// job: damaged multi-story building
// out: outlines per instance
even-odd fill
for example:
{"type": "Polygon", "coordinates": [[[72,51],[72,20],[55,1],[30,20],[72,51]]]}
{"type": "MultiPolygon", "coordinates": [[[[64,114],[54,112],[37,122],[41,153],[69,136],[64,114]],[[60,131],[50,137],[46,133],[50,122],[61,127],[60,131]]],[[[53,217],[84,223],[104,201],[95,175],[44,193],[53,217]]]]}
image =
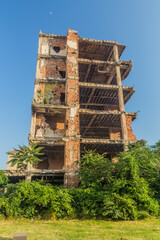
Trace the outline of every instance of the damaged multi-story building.
{"type": "MultiPolygon", "coordinates": [[[[117,153],[127,149],[128,144],[136,141],[131,125],[132,121],[138,116],[135,112],[125,112],[125,105],[131,97],[135,91],[133,87],[122,86],[122,81],[126,79],[132,68],[132,61],[127,61],[119,60],[125,48],[126,47],[116,41],[98,40],[88,39],[78,36],[77,31],[68,29],[67,36],[39,33],[39,41],[37,62],[32,110],[31,126],[29,136],[29,142],[34,142],[44,147],[43,152],[42,161],[35,166],[29,166],[25,175],[28,180],[44,177],[47,180],[56,184],[63,184],[67,187],[77,186],[78,179],[75,171],[79,165],[75,163],[80,161],[81,156],[88,150],[95,150],[96,152],[105,154],[110,160],[114,159],[117,153]]],[[[22,172],[18,177],[25,177],[22,172]]]]}

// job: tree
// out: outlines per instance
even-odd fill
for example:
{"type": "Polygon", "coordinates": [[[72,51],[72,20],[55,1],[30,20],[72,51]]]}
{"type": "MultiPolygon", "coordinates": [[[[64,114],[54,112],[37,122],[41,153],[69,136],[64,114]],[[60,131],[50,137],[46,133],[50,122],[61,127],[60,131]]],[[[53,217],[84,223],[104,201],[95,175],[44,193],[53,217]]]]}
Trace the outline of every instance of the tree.
{"type": "Polygon", "coordinates": [[[112,174],[112,169],[113,165],[111,161],[109,160],[102,154],[95,153],[94,151],[89,151],[81,157],[80,169],[79,173],[81,185],[83,187],[100,187],[111,182],[112,174]]]}
{"type": "Polygon", "coordinates": [[[28,163],[32,164],[36,164],[37,162],[42,161],[42,160],[37,157],[45,154],[40,151],[44,148],[42,147],[37,147],[37,144],[33,143],[31,143],[29,147],[25,146],[26,145],[20,146],[19,145],[19,149],[13,149],[16,151],[12,152],[10,152],[6,153],[10,156],[11,156],[11,160],[7,163],[11,163],[11,166],[17,165],[17,169],[23,169],[23,170],[27,169],[27,167],[28,163]]]}
{"type": "Polygon", "coordinates": [[[156,153],[160,155],[160,139],[158,142],[151,146],[151,147],[155,153],[156,153]]]}
{"type": "Polygon", "coordinates": [[[145,217],[151,215],[157,216],[159,211],[159,206],[158,202],[160,198],[160,167],[159,165],[160,157],[159,153],[158,153],[146,144],[136,143],[136,144],[129,146],[129,151],[120,153],[117,157],[119,162],[111,162],[102,155],[98,154],[94,152],[88,152],[83,156],[79,173],[81,182],[81,186],[87,190],[87,188],[95,190],[97,193],[102,191],[104,195],[108,196],[104,201],[106,205],[105,212],[106,210],[106,216],[111,216],[112,219],[131,219],[145,217]],[[132,218],[127,212],[129,208],[132,213],[132,218]],[[109,208],[111,212],[108,214],[109,208]]]}

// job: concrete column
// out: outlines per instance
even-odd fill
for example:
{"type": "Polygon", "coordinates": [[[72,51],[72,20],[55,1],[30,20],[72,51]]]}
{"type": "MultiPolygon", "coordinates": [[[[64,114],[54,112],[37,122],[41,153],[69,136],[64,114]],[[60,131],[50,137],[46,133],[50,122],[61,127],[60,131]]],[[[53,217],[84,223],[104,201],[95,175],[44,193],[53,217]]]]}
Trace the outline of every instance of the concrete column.
{"type": "Polygon", "coordinates": [[[79,82],[78,59],[78,34],[75,30],[68,29],[67,42],[67,49],[66,72],[66,95],[65,93],[66,99],[66,105],[70,107],[66,110],[66,131],[65,154],[65,170],[64,185],[69,188],[76,186],[77,186],[78,182],[78,178],[76,173],[75,172],[78,168],[76,164],[76,162],[80,160],[80,138],[79,133],[80,135],[79,124],[79,82]]]}
{"type": "Polygon", "coordinates": [[[30,140],[34,138],[35,134],[36,120],[36,112],[32,112],[31,122],[30,133],[30,140]]]}
{"type": "Polygon", "coordinates": [[[31,182],[31,180],[32,176],[30,175],[26,175],[25,177],[25,181],[30,182],[31,182]]]}
{"type": "MultiPolygon", "coordinates": [[[[31,163],[27,163],[27,167],[26,171],[27,169],[27,174],[25,178],[25,181],[31,182],[31,174],[32,164],[31,163]]],[[[29,147],[30,147],[30,146],[29,145],[29,147]]]]}
{"type": "MultiPolygon", "coordinates": [[[[121,110],[121,125],[122,135],[122,139],[127,141],[128,139],[127,133],[126,120],[124,104],[123,90],[122,86],[122,82],[120,69],[120,65],[116,65],[115,68],[117,84],[119,88],[118,91],[119,107],[120,112],[121,110]]],[[[116,45],[113,46],[114,59],[116,63],[119,63],[119,61],[118,46],[116,45]]],[[[124,149],[126,152],[127,148],[127,144],[128,143],[124,144],[124,149]]]]}

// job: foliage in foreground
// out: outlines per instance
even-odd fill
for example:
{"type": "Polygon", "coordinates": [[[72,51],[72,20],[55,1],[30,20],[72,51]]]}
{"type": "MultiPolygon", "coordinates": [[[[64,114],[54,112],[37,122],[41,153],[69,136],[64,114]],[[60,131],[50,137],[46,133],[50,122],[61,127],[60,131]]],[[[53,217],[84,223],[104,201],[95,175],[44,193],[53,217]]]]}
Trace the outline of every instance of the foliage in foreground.
{"type": "Polygon", "coordinates": [[[20,183],[8,185],[7,192],[3,194],[3,195],[0,199],[0,211],[4,216],[9,217],[9,216],[16,217],[20,217],[20,216],[28,218],[35,217],[44,218],[48,217],[59,218],[63,218],[72,216],[73,210],[71,206],[71,197],[69,194],[67,189],[55,188],[48,184],[44,184],[43,182],[20,182],[20,183]]]}
{"type": "Polygon", "coordinates": [[[32,164],[36,164],[37,162],[42,161],[42,160],[37,157],[42,155],[44,154],[40,151],[44,148],[42,147],[37,147],[37,144],[33,143],[30,143],[30,146],[28,147],[24,145],[23,146],[19,146],[19,149],[13,149],[16,151],[12,152],[10,152],[6,153],[10,156],[11,156],[11,160],[7,163],[10,163],[12,167],[16,165],[18,169],[26,169],[28,163],[32,164]]]}
{"type": "Polygon", "coordinates": [[[149,217],[150,215],[157,216],[159,208],[158,204],[155,200],[150,198],[144,199],[139,198],[137,202],[132,198],[126,195],[122,196],[116,193],[111,193],[105,190],[98,190],[94,188],[78,189],[71,189],[53,188],[51,185],[40,182],[22,182],[14,185],[10,184],[6,193],[4,193],[0,199],[0,213],[7,217],[21,217],[30,218],[35,217],[47,219],[48,218],[60,219],[67,218],[93,218],[102,219],[125,220],[149,217]]]}
{"type": "Polygon", "coordinates": [[[93,152],[89,152],[84,155],[82,159],[79,173],[80,179],[80,188],[70,189],[56,188],[42,182],[36,182],[28,183],[23,182],[12,185],[8,185],[7,192],[2,195],[0,199],[0,213],[7,217],[11,216],[16,217],[22,216],[28,218],[36,217],[43,218],[55,218],[59,219],[66,218],[90,218],[120,220],[140,219],[152,216],[159,216],[160,182],[160,168],[159,164],[160,158],[160,152],[157,144],[151,148],[151,147],[139,143],[130,147],[129,151],[121,153],[118,158],[118,163],[111,162],[102,155],[93,152]]]}
{"type": "Polygon", "coordinates": [[[4,188],[7,184],[8,182],[8,177],[2,172],[4,171],[0,171],[0,190],[4,188]]]}

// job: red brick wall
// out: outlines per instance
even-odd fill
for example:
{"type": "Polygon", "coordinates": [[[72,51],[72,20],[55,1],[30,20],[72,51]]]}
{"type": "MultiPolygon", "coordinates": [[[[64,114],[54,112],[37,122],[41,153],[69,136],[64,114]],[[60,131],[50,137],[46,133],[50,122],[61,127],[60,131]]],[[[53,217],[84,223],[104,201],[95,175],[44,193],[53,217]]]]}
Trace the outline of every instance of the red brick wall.
{"type": "Polygon", "coordinates": [[[79,160],[80,156],[80,148],[79,139],[77,140],[70,140],[66,142],[65,155],[65,170],[68,171],[75,171],[77,168],[77,164],[75,163],[79,160]]]}
{"type": "MultiPolygon", "coordinates": [[[[137,140],[136,136],[133,134],[133,131],[131,126],[132,122],[132,117],[130,116],[126,116],[126,122],[127,130],[128,140],[137,140]]],[[[120,131],[114,130],[116,129],[111,129],[110,132],[110,139],[114,140],[118,140],[120,138],[121,140],[121,135],[120,131]]]]}
{"type": "Polygon", "coordinates": [[[78,112],[76,113],[74,118],[71,117],[71,111],[72,111],[71,109],[67,109],[66,112],[66,136],[68,137],[72,137],[80,134],[80,128],[79,123],[80,125],[79,118],[79,109],[74,108],[76,109],[74,110],[78,112]]]}
{"type": "Polygon", "coordinates": [[[78,102],[79,104],[79,82],[76,80],[72,79],[68,79],[67,81],[66,92],[68,93],[66,97],[67,97],[66,100],[66,104],[69,105],[73,106],[77,104],[78,102]]]}
{"type": "Polygon", "coordinates": [[[41,126],[41,123],[44,122],[45,122],[45,118],[43,114],[39,113],[37,113],[36,118],[36,126],[41,126]]]}
{"type": "Polygon", "coordinates": [[[130,116],[126,116],[126,122],[127,128],[128,140],[137,140],[136,136],[133,134],[133,131],[131,126],[130,126],[132,122],[132,117],[130,116]]]}
{"type": "Polygon", "coordinates": [[[64,50],[66,46],[66,39],[56,38],[52,40],[52,47],[60,47],[60,50],[64,50]]]}
{"type": "Polygon", "coordinates": [[[61,59],[47,59],[43,67],[41,68],[40,69],[41,77],[44,78],[63,78],[66,76],[62,76],[61,72],[66,72],[66,65],[65,60],[61,59]]]}
{"type": "Polygon", "coordinates": [[[55,116],[57,115],[51,116],[45,116],[44,114],[38,113],[37,112],[36,121],[35,135],[37,135],[39,131],[40,131],[42,135],[41,137],[43,138],[45,137],[46,129],[51,130],[50,133],[51,134],[50,137],[54,137],[55,135],[61,137],[63,137],[65,134],[64,117],[60,116],[55,116]],[[54,135],[54,136],[51,135],[55,134],[54,135]]]}
{"type": "Polygon", "coordinates": [[[111,130],[110,131],[110,139],[112,140],[116,140],[121,139],[121,132],[117,130],[113,129],[111,130]]]}

